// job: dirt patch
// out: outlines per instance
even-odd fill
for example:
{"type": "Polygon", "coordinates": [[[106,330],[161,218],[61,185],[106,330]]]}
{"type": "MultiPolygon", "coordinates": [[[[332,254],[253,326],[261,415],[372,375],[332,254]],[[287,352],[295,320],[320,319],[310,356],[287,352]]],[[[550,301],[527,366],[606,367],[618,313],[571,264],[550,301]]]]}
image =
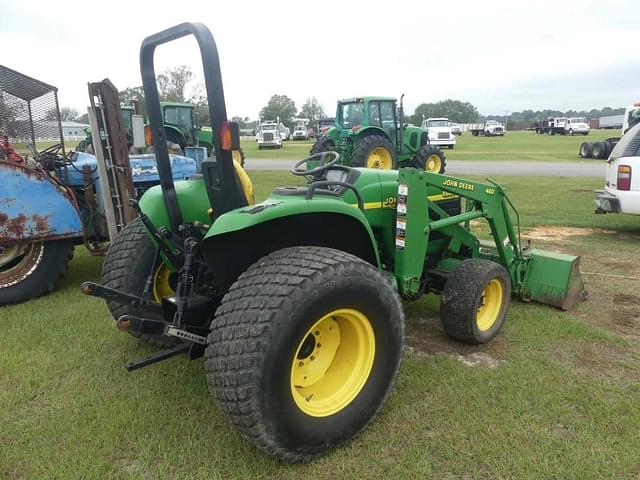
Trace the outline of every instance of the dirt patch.
{"type": "Polygon", "coordinates": [[[540,225],[523,233],[524,237],[537,240],[551,241],[552,240],[560,240],[574,236],[589,236],[595,234],[613,234],[617,233],[611,230],[595,228],[583,228],[554,226],[548,226],[540,225]]]}
{"type": "Polygon", "coordinates": [[[640,336],[640,297],[634,295],[624,294],[617,294],[614,299],[613,315],[614,327],[618,332],[627,335],[636,336],[640,336]]]}
{"type": "Polygon", "coordinates": [[[640,266],[637,265],[637,262],[631,262],[627,260],[622,259],[610,258],[601,258],[600,262],[608,266],[612,267],[618,272],[623,274],[627,274],[640,273],[640,266]]]}
{"type": "Polygon", "coordinates": [[[504,338],[500,334],[488,344],[482,345],[471,345],[460,342],[449,337],[442,327],[438,315],[413,318],[406,324],[405,339],[405,347],[407,351],[419,356],[428,356],[439,353],[451,354],[463,363],[468,362],[470,366],[484,365],[494,367],[501,363],[500,357],[504,356],[506,345],[504,338]]]}
{"type": "Polygon", "coordinates": [[[493,357],[485,352],[474,352],[466,356],[461,355],[457,355],[457,359],[466,367],[472,367],[485,366],[491,368],[495,368],[505,362],[503,360],[499,360],[493,357]]]}
{"type": "Polygon", "coordinates": [[[567,345],[557,352],[557,356],[565,363],[569,364],[586,375],[609,380],[616,383],[625,383],[637,381],[638,370],[637,365],[640,358],[635,358],[632,350],[627,347],[615,344],[603,342],[599,342],[577,347],[573,349],[567,345]]]}

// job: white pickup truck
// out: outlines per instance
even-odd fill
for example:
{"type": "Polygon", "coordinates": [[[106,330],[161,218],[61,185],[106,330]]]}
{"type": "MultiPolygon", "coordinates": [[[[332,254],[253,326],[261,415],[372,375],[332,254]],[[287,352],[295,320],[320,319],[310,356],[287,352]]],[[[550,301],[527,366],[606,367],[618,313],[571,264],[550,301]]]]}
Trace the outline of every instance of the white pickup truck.
{"type": "Polygon", "coordinates": [[[452,125],[448,118],[442,117],[435,118],[423,118],[421,127],[427,130],[428,134],[429,144],[441,147],[447,146],[449,149],[453,149],[456,143],[456,138],[452,131],[452,125]]]}
{"type": "Polygon", "coordinates": [[[470,131],[473,136],[505,136],[505,128],[503,124],[495,120],[488,120],[485,124],[481,124],[471,125],[470,131]]]}
{"type": "Polygon", "coordinates": [[[604,190],[595,190],[596,213],[623,213],[640,215],[640,122],[627,131],[614,147],[607,162],[604,190]]]}

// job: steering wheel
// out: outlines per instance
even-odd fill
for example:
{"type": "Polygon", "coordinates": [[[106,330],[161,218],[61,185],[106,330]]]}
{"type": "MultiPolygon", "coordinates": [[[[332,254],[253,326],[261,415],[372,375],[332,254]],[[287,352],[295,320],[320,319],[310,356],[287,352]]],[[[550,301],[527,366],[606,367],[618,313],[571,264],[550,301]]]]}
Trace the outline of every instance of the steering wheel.
{"type": "Polygon", "coordinates": [[[314,154],[299,161],[291,169],[292,174],[299,176],[318,176],[329,168],[335,165],[340,159],[340,155],[334,151],[327,151],[325,152],[321,152],[314,154]],[[317,160],[315,159],[320,159],[321,164],[317,167],[310,170],[306,170],[300,169],[301,165],[308,163],[306,162],[317,160]],[[334,157],[333,159],[325,163],[326,157],[334,157]]]}

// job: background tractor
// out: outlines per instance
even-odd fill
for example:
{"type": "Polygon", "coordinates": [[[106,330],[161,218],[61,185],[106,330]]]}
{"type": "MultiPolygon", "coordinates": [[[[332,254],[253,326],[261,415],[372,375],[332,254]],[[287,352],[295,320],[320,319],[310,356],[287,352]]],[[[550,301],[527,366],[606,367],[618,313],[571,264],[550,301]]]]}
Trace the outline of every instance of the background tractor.
{"type": "Polygon", "coordinates": [[[317,138],[310,152],[312,154],[329,151],[339,152],[343,164],[348,166],[387,169],[410,166],[442,174],[445,169],[445,156],[439,148],[430,144],[427,129],[405,124],[402,102],[402,96],[399,109],[396,99],[387,97],[359,97],[338,101],[335,124],[317,138]]]}
{"type": "Polygon", "coordinates": [[[147,190],[135,207],[139,217],[127,225],[111,245],[103,267],[102,284],[87,282],[81,286],[83,293],[104,298],[119,329],[164,348],[126,366],[132,371],[185,352],[191,359],[204,355],[208,382],[224,415],[245,438],[271,455],[290,462],[309,460],[355,437],[376,416],[390,392],[398,372],[403,349],[404,317],[401,300],[413,301],[428,293],[441,294],[441,321],[451,337],[473,344],[488,342],[497,334],[507,315],[511,293],[522,299],[571,308],[584,295],[578,257],[523,248],[518,229],[511,221],[512,206],[503,188],[494,183],[481,183],[411,168],[389,170],[343,166],[337,152],[320,152],[298,162],[291,171],[310,180],[304,187],[277,187],[265,201],[254,205],[250,179],[231,157],[239,142],[239,125],[228,121],[216,45],[205,25],[184,23],[144,39],[141,49],[141,72],[160,176],[160,185],[147,190]],[[163,121],[153,63],[156,47],[188,35],[194,35],[200,47],[212,125],[215,156],[202,162],[203,175],[177,182],[172,179],[166,142],[162,141],[163,121]],[[492,240],[482,242],[471,229],[471,220],[487,222],[492,240]]]}
{"type": "MultiPolygon", "coordinates": [[[[182,155],[187,153],[187,147],[199,146],[207,148],[207,157],[213,153],[213,132],[209,126],[197,126],[194,120],[194,105],[189,103],[169,102],[161,102],[161,106],[166,140],[179,147],[182,155]]],[[[131,106],[121,105],[120,109],[128,147],[133,146],[133,116],[136,110],[131,106]]],[[[75,150],[93,154],[91,130],[88,126],[85,130],[86,137],[75,150]]],[[[234,152],[234,160],[244,166],[245,156],[242,147],[234,152]]],[[[148,139],[150,145],[152,140],[148,139]]]]}

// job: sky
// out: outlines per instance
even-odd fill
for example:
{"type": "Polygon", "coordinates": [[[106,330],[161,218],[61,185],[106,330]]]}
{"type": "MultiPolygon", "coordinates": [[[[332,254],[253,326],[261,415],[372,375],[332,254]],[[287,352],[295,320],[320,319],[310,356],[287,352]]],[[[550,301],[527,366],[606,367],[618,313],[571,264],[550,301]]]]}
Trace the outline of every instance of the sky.
{"type": "MultiPolygon", "coordinates": [[[[141,41],[147,36],[184,21],[201,22],[210,27],[218,47],[228,115],[255,118],[273,94],[288,95],[299,109],[308,97],[316,96],[329,114],[333,114],[338,98],[371,95],[405,97],[405,112],[410,113],[418,104],[452,98],[473,103],[483,115],[498,115],[527,109],[586,110],[608,106],[620,108],[640,99],[640,62],[636,62],[639,34],[640,0],[546,0],[530,1],[477,0],[368,2],[348,1],[207,1],[139,2],[122,0],[70,2],[59,8],[57,2],[36,0],[0,0],[1,64],[58,87],[60,104],[85,112],[88,102],[87,83],[108,77],[120,89],[141,85],[138,54],[141,41]]],[[[189,65],[202,80],[199,56],[195,40],[188,38],[157,48],[156,72],[178,65],[189,65]]]]}

